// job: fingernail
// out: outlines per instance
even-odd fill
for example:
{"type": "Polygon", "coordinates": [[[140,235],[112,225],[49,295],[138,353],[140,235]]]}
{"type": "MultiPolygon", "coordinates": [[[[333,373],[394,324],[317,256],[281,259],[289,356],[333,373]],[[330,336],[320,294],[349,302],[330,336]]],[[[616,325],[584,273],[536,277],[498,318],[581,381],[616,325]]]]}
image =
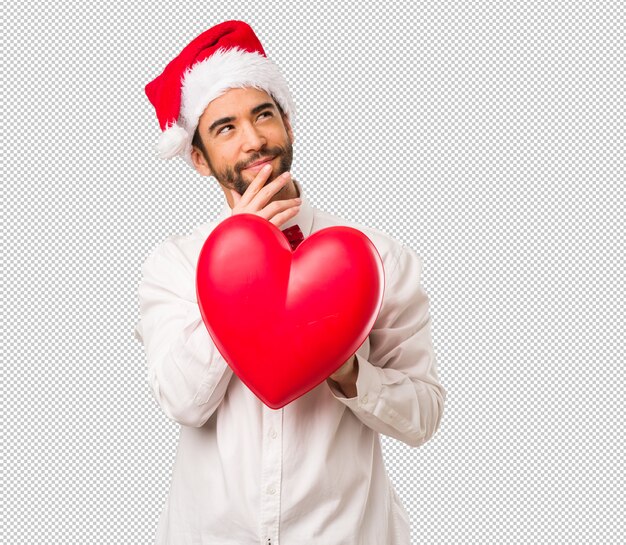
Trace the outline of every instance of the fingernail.
{"type": "Polygon", "coordinates": [[[266,172],[267,171],[271,169],[271,165],[269,164],[267,164],[263,166],[262,170],[266,172]]]}
{"type": "Polygon", "coordinates": [[[297,203],[301,203],[302,201],[302,199],[300,198],[295,198],[295,202],[297,203]]]}

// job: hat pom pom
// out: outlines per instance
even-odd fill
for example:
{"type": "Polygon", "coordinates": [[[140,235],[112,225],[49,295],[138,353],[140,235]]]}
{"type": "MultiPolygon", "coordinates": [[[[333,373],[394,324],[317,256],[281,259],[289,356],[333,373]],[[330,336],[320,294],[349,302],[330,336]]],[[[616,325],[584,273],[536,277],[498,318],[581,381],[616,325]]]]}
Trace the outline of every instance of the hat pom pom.
{"type": "Polygon", "coordinates": [[[178,155],[183,155],[187,147],[189,140],[189,136],[186,130],[176,123],[174,123],[163,131],[159,139],[158,146],[158,151],[160,159],[170,159],[178,155]]]}

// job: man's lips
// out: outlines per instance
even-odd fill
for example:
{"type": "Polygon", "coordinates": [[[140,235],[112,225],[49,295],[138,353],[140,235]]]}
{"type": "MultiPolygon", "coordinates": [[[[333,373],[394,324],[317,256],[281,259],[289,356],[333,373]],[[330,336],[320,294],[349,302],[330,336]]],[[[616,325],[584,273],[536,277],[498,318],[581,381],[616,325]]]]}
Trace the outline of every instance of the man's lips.
{"type": "Polygon", "coordinates": [[[271,162],[275,157],[268,157],[270,158],[265,158],[258,161],[252,164],[245,168],[245,170],[259,170],[267,163],[271,162]]]}

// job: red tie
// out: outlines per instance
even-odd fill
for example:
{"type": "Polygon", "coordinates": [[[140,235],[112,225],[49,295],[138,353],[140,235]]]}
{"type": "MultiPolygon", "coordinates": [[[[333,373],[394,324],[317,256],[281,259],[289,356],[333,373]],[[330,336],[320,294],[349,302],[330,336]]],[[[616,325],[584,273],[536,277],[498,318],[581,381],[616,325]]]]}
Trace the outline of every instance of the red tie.
{"type": "Polygon", "coordinates": [[[293,226],[282,230],[289,242],[292,250],[295,250],[300,243],[304,240],[304,236],[297,224],[293,226]]]}

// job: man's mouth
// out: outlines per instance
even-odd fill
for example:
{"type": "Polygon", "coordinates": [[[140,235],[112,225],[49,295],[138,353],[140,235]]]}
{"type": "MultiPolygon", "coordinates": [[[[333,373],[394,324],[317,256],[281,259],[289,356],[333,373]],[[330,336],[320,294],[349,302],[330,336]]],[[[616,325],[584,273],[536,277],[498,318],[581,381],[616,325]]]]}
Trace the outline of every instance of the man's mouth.
{"type": "Polygon", "coordinates": [[[276,157],[268,157],[270,158],[265,158],[260,160],[245,168],[245,170],[257,171],[261,169],[265,164],[269,164],[276,157]]]}

